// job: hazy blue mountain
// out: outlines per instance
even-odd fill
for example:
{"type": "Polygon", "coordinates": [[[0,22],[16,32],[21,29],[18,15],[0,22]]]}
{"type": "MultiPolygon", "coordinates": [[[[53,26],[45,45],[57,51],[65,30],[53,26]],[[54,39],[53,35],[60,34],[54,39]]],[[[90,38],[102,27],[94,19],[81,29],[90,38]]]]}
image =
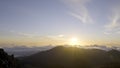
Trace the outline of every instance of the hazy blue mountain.
{"type": "Polygon", "coordinates": [[[14,47],[5,47],[3,48],[9,55],[14,54],[15,58],[16,57],[28,56],[36,53],[40,51],[43,51],[48,50],[54,47],[55,46],[47,46],[35,47],[31,47],[21,46],[18,46],[14,47]]]}

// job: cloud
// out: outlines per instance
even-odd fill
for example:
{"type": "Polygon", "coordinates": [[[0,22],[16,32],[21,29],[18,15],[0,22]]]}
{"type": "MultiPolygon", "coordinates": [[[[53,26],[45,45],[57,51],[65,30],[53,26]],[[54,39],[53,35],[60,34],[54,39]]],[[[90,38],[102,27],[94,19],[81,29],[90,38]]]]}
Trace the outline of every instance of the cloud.
{"type": "Polygon", "coordinates": [[[115,33],[119,33],[120,31],[120,9],[118,8],[115,9],[114,8],[109,22],[106,26],[105,24],[105,30],[106,32],[115,33]]]}
{"type": "Polygon", "coordinates": [[[65,36],[61,34],[57,35],[51,35],[47,36],[48,38],[57,39],[61,39],[65,38],[65,36]]]}
{"type": "MultiPolygon", "coordinates": [[[[53,35],[42,35],[34,33],[18,32],[13,30],[12,30],[9,32],[13,35],[11,36],[16,36],[16,38],[14,39],[18,40],[14,42],[10,42],[10,44],[20,45],[18,44],[23,45],[27,45],[25,46],[30,45],[28,46],[37,45],[35,46],[39,45],[43,45],[54,44],[61,44],[59,45],[64,44],[66,43],[66,39],[65,35],[61,34],[53,35]],[[20,39],[20,43],[19,41],[20,39]]],[[[3,42],[3,44],[4,44],[4,43],[3,42]]],[[[9,43],[8,43],[8,44],[9,44],[9,43]]]]}
{"type": "Polygon", "coordinates": [[[92,0],[64,0],[64,3],[71,9],[68,13],[68,14],[77,19],[81,21],[79,22],[86,23],[93,23],[92,17],[90,15],[87,8],[86,9],[86,4],[92,0]]]}
{"type": "Polygon", "coordinates": [[[109,32],[104,32],[104,34],[108,35],[112,34],[109,32]]]}
{"type": "Polygon", "coordinates": [[[35,37],[35,35],[33,34],[26,33],[20,32],[19,31],[18,35],[29,38],[35,37]]]}
{"type": "Polygon", "coordinates": [[[117,34],[120,34],[120,31],[117,31],[117,34]]]}
{"type": "Polygon", "coordinates": [[[81,21],[83,23],[93,23],[92,18],[91,20],[90,16],[87,15],[89,14],[83,13],[83,15],[81,15],[74,13],[70,13],[70,15],[81,21]]]}
{"type": "Polygon", "coordinates": [[[58,36],[58,37],[63,38],[65,36],[61,34],[59,35],[58,36]]]}
{"type": "Polygon", "coordinates": [[[47,39],[52,40],[63,40],[65,37],[66,36],[62,34],[54,35],[41,35],[33,33],[29,33],[21,32],[17,32],[13,30],[11,30],[10,33],[12,33],[12,34],[17,36],[20,37],[29,38],[43,40],[49,40],[47,39]]]}
{"type": "Polygon", "coordinates": [[[17,32],[13,30],[11,30],[10,33],[14,34],[21,37],[29,38],[36,37],[36,35],[34,34],[27,33],[21,32],[17,32]]]}

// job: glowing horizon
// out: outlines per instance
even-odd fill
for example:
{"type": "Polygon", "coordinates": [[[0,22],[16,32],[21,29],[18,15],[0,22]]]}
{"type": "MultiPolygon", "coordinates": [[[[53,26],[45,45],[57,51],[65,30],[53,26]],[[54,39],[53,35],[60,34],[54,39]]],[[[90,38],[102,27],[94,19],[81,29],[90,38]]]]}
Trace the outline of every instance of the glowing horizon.
{"type": "Polygon", "coordinates": [[[26,0],[21,0],[17,1],[13,0],[11,1],[7,1],[1,0],[0,3],[0,10],[1,8],[0,15],[0,46],[5,46],[3,45],[10,46],[8,45],[12,46],[17,45],[15,46],[24,45],[29,46],[33,46],[50,45],[48,44],[55,45],[95,45],[93,44],[112,46],[120,46],[120,10],[119,5],[120,7],[120,1],[118,0],[71,0],[45,0],[32,1],[26,0]],[[73,40],[71,39],[72,37],[76,37],[76,41],[74,38],[73,40]]]}

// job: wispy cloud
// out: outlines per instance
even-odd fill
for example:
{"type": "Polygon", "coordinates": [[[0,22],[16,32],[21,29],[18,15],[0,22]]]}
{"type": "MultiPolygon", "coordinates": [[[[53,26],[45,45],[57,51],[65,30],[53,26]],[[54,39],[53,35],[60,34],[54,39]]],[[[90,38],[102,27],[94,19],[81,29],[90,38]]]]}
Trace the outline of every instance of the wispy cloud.
{"type": "Polygon", "coordinates": [[[92,0],[64,0],[64,3],[71,9],[68,13],[68,14],[77,19],[80,20],[81,23],[93,23],[93,20],[90,14],[89,13],[88,9],[86,8],[86,4],[92,0]]]}
{"type": "Polygon", "coordinates": [[[35,40],[35,39],[39,40],[37,39],[42,40],[64,40],[65,39],[65,35],[61,34],[55,35],[41,35],[33,33],[29,33],[21,32],[17,32],[13,30],[9,32],[11,32],[11,33],[19,37],[29,38],[30,40],[30,38],[35,40]]]}
{"type": "Polygon", "coordinates": [[[58,37],[63,38],[65,36],[61,34],[59,35],[58,36],[58,37]]]}
{"type": "Polygon", "coordinates": [[[50,35],[46,37],[57,40],[57,39],[60,40],[66,39],[65,38],[65,36],[61,34],[57,35],[50,35]]]}
{"type": "Polygon", "coordinates": [[[25,33],[21,32],[17,33],[22,36],[30,38],[35,37],[35,35],[33,34],[25,33]]]}
{"type": "Polygon", "coordinates": [[[29,38],[36,37],[36,36],[37,35],[28,33],[22,32],[17,32],[13,30],[9,31],[13,34],[14,34],[21,37],[29,38]]]}
{"type": "Polygon", "coordinates": [[[113,33],[119,33],[120,31],[120,9],[118,8],[115,9],[114,8],[111,16],[110,21],[106,26],[105,24],[106,32],[113,33]]]}
{"type": "Polygon", "coordinates": [[[70,15],[81,21],[83,23],[93,23],[93,22],[89,15],[85,13],[82,14],[84,15],[82,15],[75,13],[70,13],[70,15]]]}

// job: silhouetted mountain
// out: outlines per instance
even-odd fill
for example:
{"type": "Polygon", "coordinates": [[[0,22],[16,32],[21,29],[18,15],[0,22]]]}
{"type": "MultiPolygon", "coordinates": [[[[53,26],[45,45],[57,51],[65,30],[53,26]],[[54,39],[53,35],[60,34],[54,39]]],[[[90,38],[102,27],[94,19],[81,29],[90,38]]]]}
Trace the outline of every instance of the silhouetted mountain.
{"type": "Polygon", "coordinates": [[[17,65],[16,59],[15,59],[13,55],[8,55],[6,52],[5,53],[3,49],[0,49],[0,68],[18,68],[17,65]]]}
{"type": "Polygon", "coordinates": [[[73,47],[65,47],[59,46],[57,47],[56,47],[52,49],[45,51],[40,52],[30,56],[26,57],[24,57],[21,61],[23,62],[21,62],[23,66],[23,68],[120,68],[120,52],[115,50],[106,51],[97,49],[85,49],[73,47]]]}

